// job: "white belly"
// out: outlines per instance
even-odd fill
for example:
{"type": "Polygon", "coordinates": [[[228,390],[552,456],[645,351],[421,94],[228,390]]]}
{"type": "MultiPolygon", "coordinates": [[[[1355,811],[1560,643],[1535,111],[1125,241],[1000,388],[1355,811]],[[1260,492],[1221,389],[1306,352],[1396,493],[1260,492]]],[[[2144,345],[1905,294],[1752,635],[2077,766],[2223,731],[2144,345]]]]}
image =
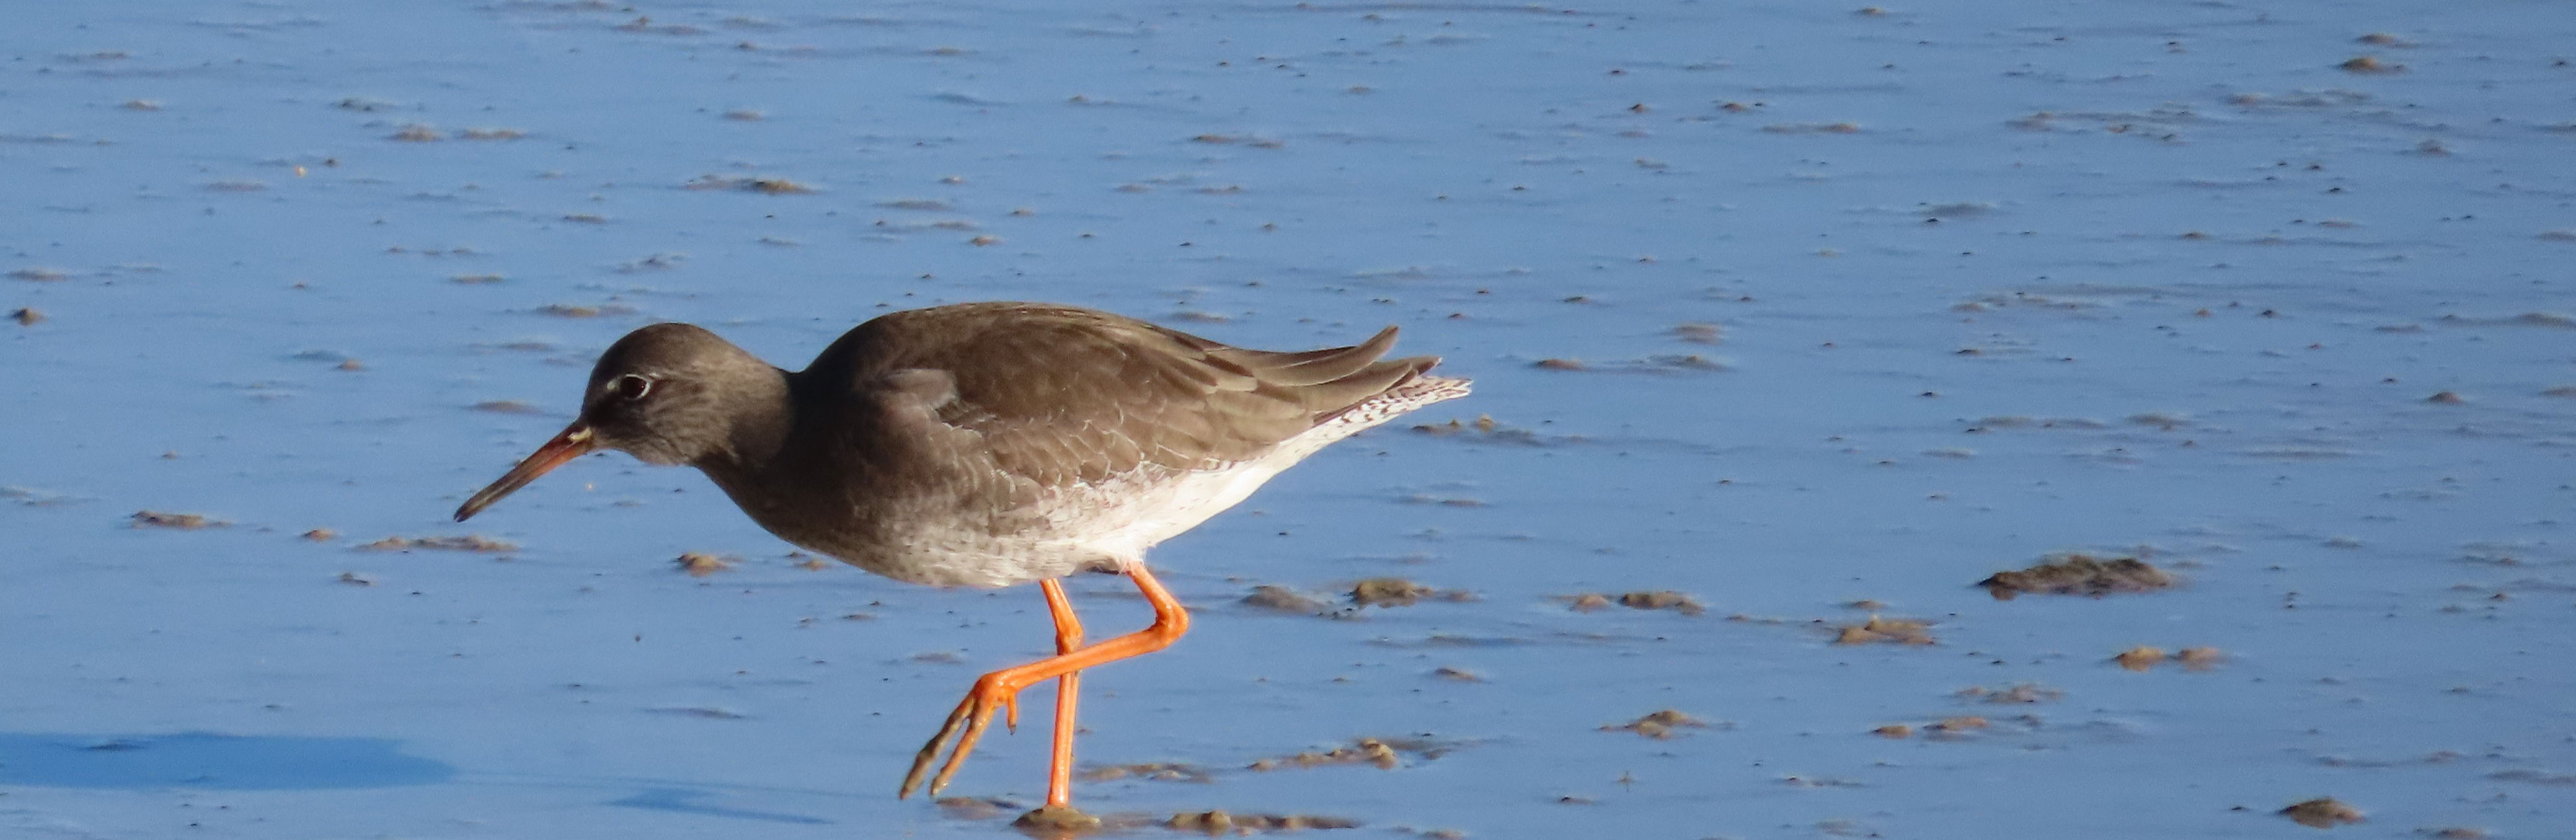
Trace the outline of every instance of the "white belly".
{"type": "MultiPolygon", "coordinates": [[[[1210,471],[1143,470],[1096,484],[1079,484],[1044,493],[1034,507],[1040,521],[1006,536],[973,529],[929,526],[897,536],[890,556],[813,546],[874,572],[910,582],[948,586],[1000,587],[1067,576],[1081,571],[1120,571],[1142,563],[1145,551],[1244,501],[1270,479],[1329,444],[1385,422],[1420,406],[1468,394],[1466,380],[1425,377],[1344,413],[1282,443],[1257,458],[1210,471]]],[[[908,521],[943,522],[943,518],[927,516],[908,521]]]]}

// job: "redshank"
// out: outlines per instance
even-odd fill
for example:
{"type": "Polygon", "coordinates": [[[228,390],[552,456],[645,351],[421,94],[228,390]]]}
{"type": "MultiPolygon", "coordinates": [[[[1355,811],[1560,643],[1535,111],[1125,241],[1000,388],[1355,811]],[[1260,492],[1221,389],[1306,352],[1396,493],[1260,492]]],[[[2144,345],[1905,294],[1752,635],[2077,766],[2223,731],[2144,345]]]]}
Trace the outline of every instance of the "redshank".
{"type": "Polygon", "coordinates": [[[934,796],[946,786],[999,710],[1015,729],[1019,691],[1047,679],[1059,679],[1047,803],[1069,812],[1075,711],[1081,670],[1166,648],[1187,631],[1189,614],[1143,562],[1147,550],[1242,501],[1273,476],[1328,444],[1429,404],[1469,394],[1468,380],[1427,376],[1436,356],[1381,360],[1397,335],[1391,325],[1361,344],[1293,353],[1242,349],[1115,314],[1057,305],[986,301],[890,313],[851,329],[799,372],[785,372],[696,325],[665,323],[639,328],[610,346],[591,373],[578,419],[455,512],[461,522],[545,473],[595,448],[619,449],[649,463],[695,465],[757,523],[787,541],[898,580],[938,586],[1002,587],[1037,581],[1055,624],[1057,656],[983,675],[919,754],[898,792],[908,798],[953,736],[953,746],[928,785],[934,796]],[[1126,574],[1156,614],[1145,630],[1090,645],[1058,579],[1083,571],[1126,574]]]}

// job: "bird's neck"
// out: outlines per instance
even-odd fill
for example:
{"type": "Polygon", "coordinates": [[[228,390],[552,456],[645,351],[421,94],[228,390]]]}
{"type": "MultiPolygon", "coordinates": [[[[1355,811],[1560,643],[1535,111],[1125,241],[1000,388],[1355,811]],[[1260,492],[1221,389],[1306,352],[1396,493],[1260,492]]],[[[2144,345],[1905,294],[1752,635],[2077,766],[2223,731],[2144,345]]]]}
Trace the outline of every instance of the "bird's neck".
{"type": "Polygon", "coordinates": [[[780,456],[793,429],[795,413],[786,372],[764,365],[762,374],[729,380],[727,398],[721,403],[728,408],[723,443],[699,456],[692,464],[713,475],[741,475],[760,471],[780,456]]]}

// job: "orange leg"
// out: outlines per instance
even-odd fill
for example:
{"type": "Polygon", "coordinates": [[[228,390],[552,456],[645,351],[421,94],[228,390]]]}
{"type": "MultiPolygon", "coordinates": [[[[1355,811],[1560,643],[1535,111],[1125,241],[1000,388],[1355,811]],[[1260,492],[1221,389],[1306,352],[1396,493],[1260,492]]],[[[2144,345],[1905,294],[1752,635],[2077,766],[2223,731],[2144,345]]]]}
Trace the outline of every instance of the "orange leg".
{"type": "MultiPolygon", "coordinates": [[[[1048,807],[1069,807],[1077,704],[1081,673],[1076,670],[1059,677],[1047,803],[1048,807]]],[[[1058,655],[1069,654],[1082,647],[1083,630],[1058,580],[1050,579],[1040,582],[1057,632],[1058,655]]]]}
{"type": "MultiPolygon", "coordinates": [[[[930,766],[952,734],[957,736],[956,744],[936,775],[929,780],[929,793],[935,796],[944,788],[981,737],[997,710],[1016,707],[1017,692],[1044,680],[1070,675],[1086,668],[1163,649],[1185,634],[1190,620],[1183,606],[1140,564],[1127,572],[1157,613],[1154,624],[1143,630],[1029,664],[984,674],[920,753],[898,792],[900,797],[908,797],[921,783],[930,766]]],[[[1069,789],[1070,710],[1060,700],[1057,772],[1069,789]]],[[[1055,784],[1051,779],[1050,801],[1054,800],[1055,784]]]]}

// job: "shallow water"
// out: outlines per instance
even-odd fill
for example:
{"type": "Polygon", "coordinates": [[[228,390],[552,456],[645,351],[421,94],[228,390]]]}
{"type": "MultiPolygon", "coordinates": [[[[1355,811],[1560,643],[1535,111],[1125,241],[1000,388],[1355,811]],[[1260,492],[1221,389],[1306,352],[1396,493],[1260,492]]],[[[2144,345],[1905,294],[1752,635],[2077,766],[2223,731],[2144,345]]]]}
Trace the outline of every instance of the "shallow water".
{"type": "MultiPolygon", "coordinates": [[[[2281,837],[2283,805],[2330,795],[2366,811],[2372,837],[2471,826],[2505,837],[2560,836],[2576,819],[2571,446],[2576,446],[2576,169],[2576,19],[2554,4],[1935,4],[1865,13],[1819,5],[1162,4],[1105,12],[1047,4],[267,4],[18,8],[0,67],[0,310],[37,309],[37,323],[0,322],[0,532],[0,834],[68,837],[999,836],[1013,811],[963,817],[891,794],[908,759],[975,675],[1049,649],[1036,592],[935,591],[797,562],[696,475],[603,455],[566,467],[462,528],[446,513],[567,420],[591,356],[651,320],[700,322],[787,366],[882,309],[1005,297],[1096,305],[1260,348],[1348,342],[1390,322],[1479,388],[1417,422],[1494,418],[1495,432],[1416,433],[1403,421],[1328,450],[1153,558],[1200,619],[1175,649],[1089,676],[1084,761],[1209,767],[1211,783],[1123,779],[1079,787],[1093,811],[1304,813],[1473,836],[2281,837]],[[2173,592],[1996,601],[1971,583],[2061,551],[2143,556],[2184,579],[2173,592]],[[1236,604],[1257,584],[1328,594],[1386,574],[1478,596],[1318,619],[1236,604]],[[1364,737],[1420,739],[1395,767],[1243,768],[1364,737]],[[1931,645],[1833,645],[1863,598],[1930,625],[1931,645]],[[1568,610],[1568,595],[1685,591],[1707,611],[1568,610]],[[2221,649],[2216,668],[2123,670],[2110,657],[2138,645],[2221,649]],[[379,538],[478,533],[507,551],[365,551],[379,538]],[[1709,722],[1664,740],[1602,729],[1668,707],[1709,722]],[[1991,705],[1955,693],[2031,682],[2062,698],[1991,705]],[[692,578],[669,564],[683,550],[736,556],[734,569],[692,578]],[[133,527],[137,510],[203,514],[213,528],[133,527]],[[1972,713],[1990,727],[1943,734],[1925,724],[1972,713]]],[[[989,738],[950,792],[1030,804],[1043,793],[1044,712],[1027,732],[989,738]]],[[[1073,583],[1095,638],[1147,620],[1121,581],[1073,583]]]]}

